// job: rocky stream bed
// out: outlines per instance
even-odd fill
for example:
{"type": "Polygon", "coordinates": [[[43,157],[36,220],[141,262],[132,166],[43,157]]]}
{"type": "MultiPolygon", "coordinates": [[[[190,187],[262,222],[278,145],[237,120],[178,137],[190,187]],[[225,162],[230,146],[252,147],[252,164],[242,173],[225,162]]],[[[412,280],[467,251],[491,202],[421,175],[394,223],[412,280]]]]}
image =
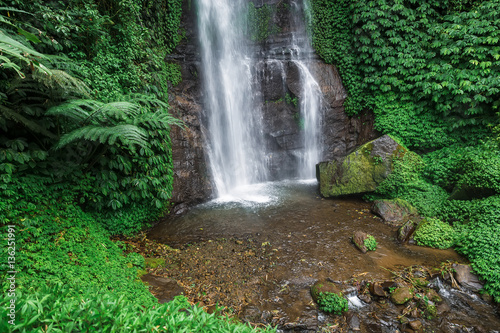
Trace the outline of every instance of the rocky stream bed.
{"type": "Polygon", "coordinates": [[[141,278],[151,286],[151,291],[162,303],[181,293],[210,311],[222,311],[257,326],[272,325],[285,332],[500,332],[500,321],[497,305],[487,296],[472,291],[474,284],[467,272],[467,261],[452,250],[438,250],[400,243],[396,236],[397,228],[385,223],[371,212],[371,205],[358,199],[326,200],[317,196],[315,184],[284,182],[272,185],[267,197],[270,202],[257,204],[212,202],[195,208],[184,216],[171,218],[161,222],[141,237],[125,240],[133,250],[146,256],[147,274],[141,278]],[[341,315],[328,314],[320,310],[311,295],[311,286],[320,282],[333,285],[349,299],[349,311],[341,315]],[[351,237],[356,230],[372,234],[378,242],[377,250],[363,254],[352,244],[351,237]]]}

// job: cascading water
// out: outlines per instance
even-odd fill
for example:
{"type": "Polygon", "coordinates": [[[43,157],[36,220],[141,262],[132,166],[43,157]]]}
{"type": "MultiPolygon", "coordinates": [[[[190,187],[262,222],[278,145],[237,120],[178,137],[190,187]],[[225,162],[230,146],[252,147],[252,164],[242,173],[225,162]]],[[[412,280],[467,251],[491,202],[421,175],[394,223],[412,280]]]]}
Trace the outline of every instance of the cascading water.
{"type": "MultiPolygon", "coordinates": [[[[255,50],[250,47],[245,32],[245,14],[248,2],[243,0],[198,0],[198,21],[202,61],[207,134],[206,142],[210,166],[218,197],[240,196],[242,187],[246,191],[245,186],[269,180],[268,159],[262,127],[262,111],[256,98],[259,94],[254,83],[255,50]]],[[[304,22],[305,4],[298,0],[290,2],[294,8],[294,14],[290,22],[292,33],[286,59],[274,60],[270,57],[267,61],[283,61],[281,68],[284,63],[293,63],[299,69],[301,89],[299,96],[299,125],[301,129],[302,147],[295,153],[298,158],[295,175],[303,179],[313,178],[315,174],[315,166],[321,159],[320,137],[321,127],[320,113],[321,109],[321,91],[310,70],[311,57],[313,53],[304,22]]],[[[291,175],[283,174],[276,178],[281,179],[291,175]]]]}
{"type": "Polygon", "coordinates": [[[201,50],[202,54],[204,87],[206,94],[206,106],[209,136],[208,141],[209,158],[212,173],[219,197],[226,196],[239,187],[260,182],[267,180],[265,157],[262,151],[262,137],[259,110],[254,108],[253,98],[254,94],[251,88],[252,77],[251,72],[252,62],[249,49],[245,44],[244,31],[241,14],[245,12],[246,1],[238,0],[198,0],[198,12],[201,50]]]}
{"type": "Polygon", "coordinates": [[[320,145],[321,125],[322,92],[317,82],[311,72],[312,57],[314,53],[305,23],[311,19],[305,16],[310,14],[309,4],[308,0],[304,0],[300,2],[292,1],[292,6],[297,14],[292,16],[292,21],[293,29],[292,38],[291,59],[299,67],[302,89],[300,99],[301,126],[303,131],[304,145],[304,151],[301,157],[300,162],[299,176],[302,178],[311,178],[315,177],[315,165],[321,161],[321,149],[320,145]]]}

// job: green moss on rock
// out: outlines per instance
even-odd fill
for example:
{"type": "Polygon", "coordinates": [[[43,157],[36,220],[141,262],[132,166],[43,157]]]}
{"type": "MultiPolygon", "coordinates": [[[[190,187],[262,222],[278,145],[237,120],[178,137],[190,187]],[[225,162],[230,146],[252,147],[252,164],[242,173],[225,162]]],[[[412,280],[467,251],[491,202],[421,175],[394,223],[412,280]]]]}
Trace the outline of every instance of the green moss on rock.
{"type": "Polygon", "coordinates": [[[145,258],[145,267],[147,268],[151,268],[153,269],[159,267],[157,266],[161,266],[165,265],[165,260],[161,258],[145,258]]]}
{"type": "Polygon", "coordinates": [[[322,196],[327,197],[333,197],[352,194],[358,194],[375,191],[377,187],[393,171],[393,160],[397,157],[402,157],[408,150],[395,141],[387,134],[382,137],[367,143],[358,148],[357,150],[340,160],[334,160],[327,162],[323,162],[317,165],[317,176],[319,183],[322,196]]]}

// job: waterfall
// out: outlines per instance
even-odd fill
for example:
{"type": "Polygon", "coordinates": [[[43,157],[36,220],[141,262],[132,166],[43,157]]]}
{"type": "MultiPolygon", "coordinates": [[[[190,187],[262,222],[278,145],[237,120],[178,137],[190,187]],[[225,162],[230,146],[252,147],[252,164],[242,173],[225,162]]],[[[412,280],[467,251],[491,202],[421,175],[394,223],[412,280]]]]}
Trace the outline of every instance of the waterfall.
{"type": "Polygon", "coordinates": [[[300,71],[301,90],[300,103],[300,113],[302,121],[304,144],[304,150],[301,155],[300,162],[299,176],[306,179],[315,177],[315,165],[321,161],[321,149],[320,145],[321,125],[322,93],[319,85],[311,72],[312,59],[313,51],[310,38],[307,32],[306,22],[312,19],[305,16],[310,15],[309,0],[301,0],[300,2],[296,1],[292,1],[292,6],[297,14],[292,16],[292,36],[291,59],[298,67],[300,71]]]}
{"type": "MultiPolygon", "coordinates": [[[[270,153],[266,151],[266,138],[263,131],[263,120],[262,101],[257,97],[261,95],[257,90],[259,85],[252,84],[255,79],[256,54],[263,55],[245,34],[248,0],[197,0],[199,36],[202,60],[202,78],[205,103],[204,122],[206,129],[207,154],[218,197],[230,196],[235,193],[241,193],[241,189],[248,185],[264,182],[270,179],[268,167],[270,153]]],[[[299,69],[301,89],[298,106],[300,132],[302,147],[293,153],[297,161],[295,176],[307,179],[315,177],[315,166],[321,159],[320,137],[321,127],[320,113],[321,107],[321,91],[311,72],[310,65],[313,52],[310,40],[307,35],[304,14],[304,0],[291,1],[294,13],[290,24],[292,32],[287,56],[280,59],[268,59],[268,61],[282,61],[281,68],[286,64],[293,63],[299,69]]],[[[279,179],[287,178],[290,174],[278,175],[279,179]]]]}
{"type": "Polygon", "coordinates": [[[267,180],[265,157],[262,151],[261,115],[259,110],[255,108],[253,98],[254,94],[251,88],[252,76],[251,71],[253,63],[244,33],[245,23],[243,15],[246,8],[246,2],[241,0],[198,0],[198,13],[204,84],[209,138],[207,139],[211,171],[219,197],[230,194],[232,190],[245,185],[261,182],[267,180]]]}

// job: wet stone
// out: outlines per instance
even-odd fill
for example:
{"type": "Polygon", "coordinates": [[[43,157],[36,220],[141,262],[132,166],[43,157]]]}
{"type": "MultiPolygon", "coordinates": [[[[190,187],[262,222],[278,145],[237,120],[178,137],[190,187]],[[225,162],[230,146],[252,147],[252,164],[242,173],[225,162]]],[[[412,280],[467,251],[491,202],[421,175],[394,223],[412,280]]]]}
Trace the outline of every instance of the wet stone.
{"type": "Polygon", "coordinates": [[[311,288],[311,295],[314,301],[317,303],[318,299],[320,293],[329,293],[340,294],[341,290],[333,282],[327,281],[317,281],[311,288]]]}
{"type": "Polygon", "coordinates": [[[442,299],[437,292],[433,289],[429,289],[426,293],[427,298],[433,302],[436,303],[440,303],[443,301],[442,299]]]}
{"type": "Polygon", "coordinates": [[[422,322],[418,320],[414,320],[416,321],[411,321],[409,324],[412,329],[416,331],[418,331],[422,329],[422,322]]]}
{"type": "Polygon", "coordinates": [[[357,314],[351,311],[349,311],[345,316],[350,329],[354,331],[360,331],[360,324],[361,326],[360,320],[357,314]]]}
{"type": "Polygon", "coordinates": [[[476,292],[483,288],[483,285],[475,274],[473,274],[469,265],[455,264],[453,266],[455,278],[460,285],[465,287],[471,290],[476,292]]]}
{"type": "Polygon", "coordinates": [[[401,225],[411,215],[415,215],[418,213],[416,209],[404,200],[400,199],[395,199],[393,200],[375,200],[372,207],[372,212],[382,218],[384,222],[388,222],[392,225],[401,225]]]}
{"type": "Polygon", "coordinates": [[[258,307],[254,306],[246,306],[242,311],[242,313],[241,317],[244,321],[253,323],[260,322],[262,315],[262,313],[258,307]]]}
{"type": "Polygon", "coordinates": [[[397,236],[399,241],[405,243],[410,241],[416,228],[417,223],[414,221],[410,219],[410,220],[406,221],[398,230],[397,236]]]}
{"type": "Polygon", "coordinates": [[[366,294],[361,294],[363,295],[358,295],[358,298],[364,302],[368,304],[372,303],[372,299],[370,295],[366,294]]]}
{"type": "Polygon", "coordinates": [[[370,293],[375,296],[384,297],[388,295],[386,293],[379,282],[373,282],[375,283],[371,283],[369,287],[370,293]]]}
{"type": "Polygon", "coordinates": [[[450,308],[448,304],[444,302],[440,304],[439,304],[436,309],[438,317],[439,316],[441,316],[445,314],[450,311],[450,308]]]}
{"type": "Polygon", "coordinates": [[[390,298],[393,303],[400,305],[404,304],[413,298],[413,294],[410,289],[411,288],[405,287],[401,287],[396,289],[395,289],[393,293],[391,294],[390,298]]]}
{"type": "Polygon", "coordinates": [[[353,242],[359,250],[363,253],[367,253],[367,249],[364,243],[364,242],[368,237],[369,236],[365,233],[360,231],[357,231],[353,234],[352,239],[353,242]]]}

